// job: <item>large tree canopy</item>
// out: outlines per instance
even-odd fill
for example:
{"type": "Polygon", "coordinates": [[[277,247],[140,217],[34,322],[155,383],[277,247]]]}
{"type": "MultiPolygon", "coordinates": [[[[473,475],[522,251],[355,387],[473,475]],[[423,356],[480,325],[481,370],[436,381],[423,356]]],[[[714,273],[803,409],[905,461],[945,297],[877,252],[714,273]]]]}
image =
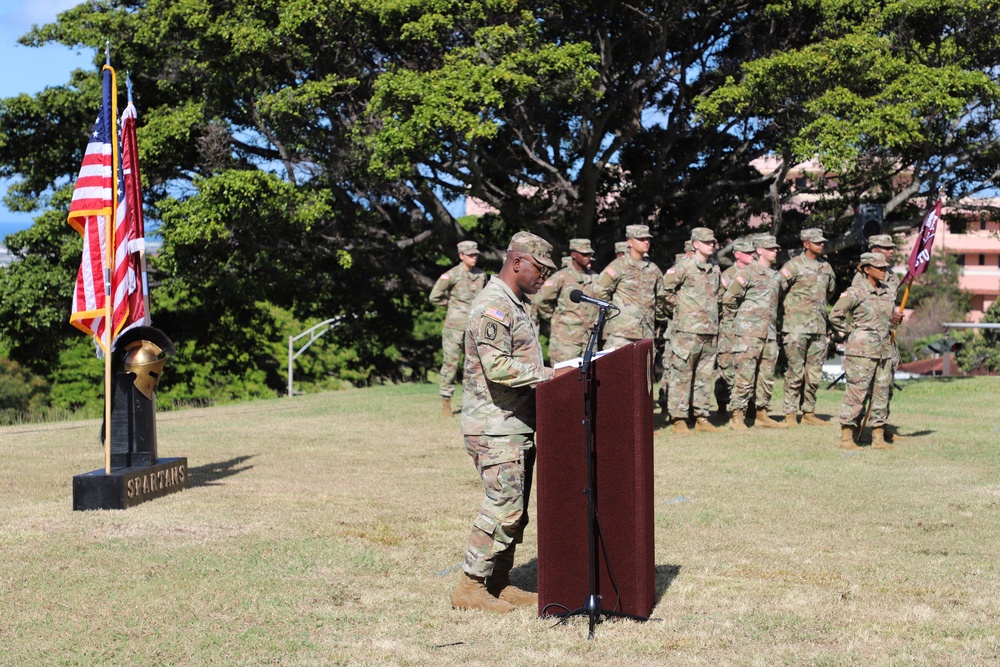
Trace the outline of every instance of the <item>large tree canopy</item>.
{"type": "Polygon", "coordinates": [[[708,225],[729,238],[745,231],[752,215],[770,214],[774,231],[788,240],[809,223],[842,233],[858,201],[881,201],[891,222],[901,229],[918,222],[924,198],[942,188],[953,199],[993,187],[996,174],[1000,0],[906,1],[783,0],[776,2],[459,0],[90,0],[23,36],[24,44],[58,43],[95,50],[95,69],[74,72],[67,85],[0,101],[0,176],[16,178],[6,197],[9,207],[39,213],[35,227],[11,239],[10,248],[24,259],[0,274],[0,330],[15,359],[37,370],[56,363],[62,339],[75,335],[64,321],[80,242],[61,221],[96,109],[104,42],[110,39],[113,65],[134,79],[148,220],[159,226],[164,248],[154,265],[154,318],[182,344],[175,381],[197,397],[197,382],[254,376],[275,391],[284,385],[273,345],[300,325],[343,314],[336,341],[357,353],[356,365],[384,378],[429,365],[424,292],[466,231],[448,210],[449,202],[473,195],[497,209],[472,230],[489,260],[497,260],[512,230],[531,228],[563,250],[570,235],[590,236],[606,256],[627,223],[649,223],[657,237],[653,258],[671,257],[693,225],[708,225]],[[784,179],[790,166],[814,158],[827,171],[792,191],[784,179]],[[750,162],[776,155],[776,171],[762,175],[750,162]],[[805,194],[814,203],[786,215],[791,196],[805,194]]]}

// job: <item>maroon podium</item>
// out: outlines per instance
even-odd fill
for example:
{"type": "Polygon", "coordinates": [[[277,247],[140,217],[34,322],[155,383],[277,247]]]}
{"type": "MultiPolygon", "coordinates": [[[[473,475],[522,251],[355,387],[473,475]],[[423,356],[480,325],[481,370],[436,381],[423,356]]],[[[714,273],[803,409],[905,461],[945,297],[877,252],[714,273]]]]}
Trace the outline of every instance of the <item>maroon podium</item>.
{"type": "MultiPolygon", "coordinates": [[[[592,404],[596,510],[599,523],[596,593],[601,596],[600,604],[604,611],[648,617],[655,603],[655,574],[653,516],[653,341],[645,340],[614,351],[593,361],[594,382],[592,404]]],[[[582,607],[590,595],[587,498],[588,476],[586,436],[584,428],[584,381],[577,369],[537,386],[536,400],[538,575],[539,614],[552,615],[582,607]]]]}

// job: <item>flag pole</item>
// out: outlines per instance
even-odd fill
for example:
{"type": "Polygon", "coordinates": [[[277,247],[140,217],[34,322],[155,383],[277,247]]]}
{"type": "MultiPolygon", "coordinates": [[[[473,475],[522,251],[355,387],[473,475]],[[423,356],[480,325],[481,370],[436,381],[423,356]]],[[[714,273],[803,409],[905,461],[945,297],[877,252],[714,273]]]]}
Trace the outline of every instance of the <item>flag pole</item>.
{"type": "Polygon", "coordinates": [[[104,67],[110,71],[112,84],[111,105],[111,125],[110,130],[112,141],[112,205],[110,214],[107,219],[105,236],[106,242],[105,281],[105,323],[104,327],[105,369],[105,467],[106,476],[111,474],[112,398],[113,394],[112,381],[111,346],[113,338],[113,302],[111,290],[112,274],[114,269],[115,245],[114,234],[118,203],[118,168],[119,164],[117,122],[117,89],[115,72],[110,63],[110,39],[106,47],[106,63],[104,67]]]}

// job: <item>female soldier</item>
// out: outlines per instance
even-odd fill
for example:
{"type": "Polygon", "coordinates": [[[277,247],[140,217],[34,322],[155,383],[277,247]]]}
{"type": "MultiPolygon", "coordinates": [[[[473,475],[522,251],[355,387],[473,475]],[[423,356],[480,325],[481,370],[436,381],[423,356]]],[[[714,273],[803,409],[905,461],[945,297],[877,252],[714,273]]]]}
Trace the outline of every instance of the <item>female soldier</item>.
{"type": "Polygon", "coordinates": [[[860,259],[859,272],[867,279],[859,285],[853,286],[841,295],[829,315],[830,324],[841,335],[848,335],[844,362],[847,384],[840,412],[841,434],[838,446],[845,449],[860,449],[855,443],[859,421],[866,398],[871,402],[872,449],[895,449],[884,440],[884,428],[887,422],[889,392],[892,381],[892,362],[894,345],[891,339],[891,328],[894,305],[894,294],[884,282],[889,263],[880,253],[863,253],[860,259]],[[846,321],[851,315],[851,325],[846,321]]]}

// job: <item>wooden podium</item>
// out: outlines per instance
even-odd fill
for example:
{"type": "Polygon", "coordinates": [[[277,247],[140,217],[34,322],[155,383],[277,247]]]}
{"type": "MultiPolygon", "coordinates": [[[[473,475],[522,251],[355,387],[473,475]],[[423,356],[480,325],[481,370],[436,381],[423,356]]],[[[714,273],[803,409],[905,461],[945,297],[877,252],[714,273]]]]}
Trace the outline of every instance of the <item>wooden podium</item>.
{"type": "MultiPolygon", "coordinates": [[[[596,503],[600,529],[598,537],[597,590],[603,611],[649,617],[655,602],[655,577],[653,511],[653,341],[645,340],[614,351],[592,362],[595,381],[593,404],[596,503]]],[[[539,614],[550,615],[582,607],[590,594],[588,532],[586,436],[584,428],[584,383],[579,371],[571,371],[536,387],[538,571],[539,614]]]]}

